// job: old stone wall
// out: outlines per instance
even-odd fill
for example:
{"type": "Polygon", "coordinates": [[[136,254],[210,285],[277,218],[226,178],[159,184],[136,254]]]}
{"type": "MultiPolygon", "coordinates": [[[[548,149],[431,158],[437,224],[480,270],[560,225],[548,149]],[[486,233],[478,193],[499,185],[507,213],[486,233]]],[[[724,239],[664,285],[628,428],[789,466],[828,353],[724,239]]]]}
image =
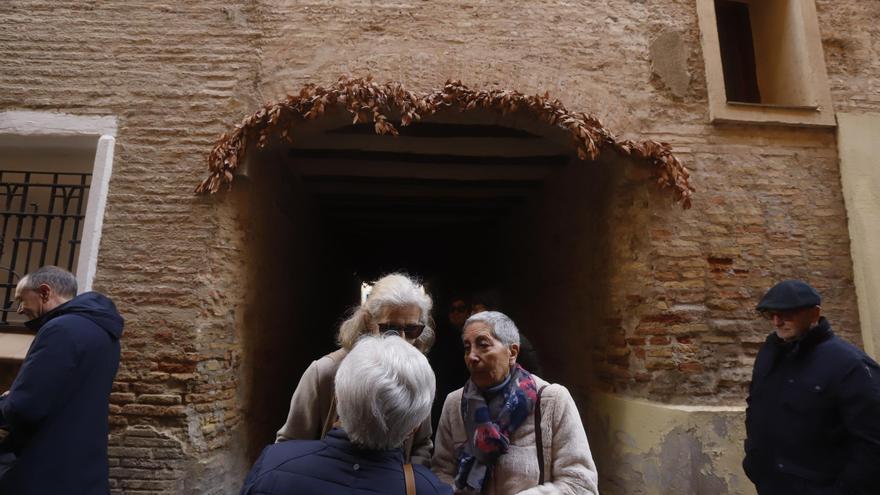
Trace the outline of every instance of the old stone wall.
{"type": "Polygon", "coordinates": [[[239,361],[235,331],[235,305],[229,301],[238,286],[216,281],[221,265],[240,256],[215,220],[218,203],[192,195],[192,189],[203,172],[204,157],[217,135],[256,104],[258,9],[250,2],[62,2],[10,0],[0,5],[0,110],[28,109],[86,115],[112,115],[118,117],[119,129],[95,287],[113,297],[126,320],[121,364],[111,401],[111,477],[115,492],[139,494],[176,492],[199,482],[185,473],[209,474],[210,490],[192,490],[196,493],[228,492],[220,472],[198,471],[203,464],[216,471],[223,463],[208,461],[217,449],[228,445],[241,416],[235,400],[239,361]]]}
{"type": "MultiPolygon", "coordinates": [[[[769,329],[750,309],[761,293],[778,278],[801,277],[816,285],[826,298],[825,312],[847,340],[860,341],[834,130],[708,124],[705,80],[695,7],[691,1],[535,2],[408,2],[239,0],[187,2],[6,0],[0,8],[0,110],[25,109],[118,117],[119,131],[95,287],[114,298],[127,320],[122,363],[112,399],[111,473],[115,493],[235,493],[243,470],[241,381],[243,363],[240,344],[244,332],[258,331],[244,315],[249,240],[231,196],[194,197],[191,190],[203,174],[204,158],[216,136],[261,104],[309,83],[330,83],[342,74],[373,75],[379,80],[397,80],[415,90],[429,90],[451,77],[480,88],[508,88],[530,93],[548,91],[573,110],[592,112],[623,137],[664,139],[692,171],[697,191],[693,209],[683,212],[646,179],[614,205],[608,303],[595,318],[596,348],[583,350],[603,389],[635,397],[686,404],[741,404],[754,354],[769,329]]],[[[818,0],[819,19],[835,108],[852,112],[880,110],[878,2],[818,0]]]]}
{"type": "MultiPolygon", "coordinates": [[[[618,235],[629,238],[614,255],[631,260],[620,264],[612,290],[615,303],[600,321],[607,339],[599,355],[617,357],[604,364],[614,390],[655,398],[688,402],[741,401],[754,354],[768,330],[750,309],[759,295],[779,277],[808,278],[826,294],[826,312],[846,337],[859,342],[846,228],[833,130],[743,125],[714,126],[707,123],[706,91],[695,8],[687,2],[648,3],[612,2],[597,5],[522,3],[500,10],[488,4],[462,6],[453,2],[424,5],[318,2],[307,5],[271,4],[263,50],[263,92],[274,97],[323,73],[373,73],[379,80],[398,79],[419,90],[437,86],[442,78],[461,79],[479,87],[509,87],[532,93],[548,89],[572,108],[591,111],[620,134],[669,141],[692,170],[700,192],[694,209],[684,213],[658,199],[632,203],[630,213],[645,210],[646,222],[628,231],[623,225],[618,235]],[[302,29],[302,25],[321,25],[321,31],[302,29]],[[346,57],[325,57],[323,53],[346,53],[346,57]]],[[[833,26],[857,12],[871,9],[853,5],[833,14],[820,10],[820,24],[833,26]]],[[[848,86],[846,95],[837,93],[842,83],[836,83],[834,97],[852,102],[869,101],[871,96],[848,86]]],[[[839,57],[829,61],[831,80],[847,81],[839,57]]],[[[872,64],[870,43],[862,50],[849,51],[845,56],[872,64]]],[[[858,85],[870,83],[876,72],[864,74],[858,85]]]]}

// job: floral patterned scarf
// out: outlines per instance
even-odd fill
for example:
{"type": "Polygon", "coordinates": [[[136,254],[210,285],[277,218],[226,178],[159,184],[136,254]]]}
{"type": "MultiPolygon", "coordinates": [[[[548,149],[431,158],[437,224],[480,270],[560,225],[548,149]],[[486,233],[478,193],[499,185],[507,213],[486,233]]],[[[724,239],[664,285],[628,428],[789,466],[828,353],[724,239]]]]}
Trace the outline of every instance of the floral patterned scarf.
{"type": "Polygon", "coordinates": [[[469,379],[466,383],[462,392],[461,412],[468,438],[466,443],[459,448],[457,453],[458,465],[455,476],[456,489],[467,492],[480,493],[491,473],[490,469],[501,455],[506,453],[510,444],[510,436],[529,416],[537,396],[536,384],[532,375],[520,366],[516,365],[506,381],[499,385],[483,392],[469,379]]]}

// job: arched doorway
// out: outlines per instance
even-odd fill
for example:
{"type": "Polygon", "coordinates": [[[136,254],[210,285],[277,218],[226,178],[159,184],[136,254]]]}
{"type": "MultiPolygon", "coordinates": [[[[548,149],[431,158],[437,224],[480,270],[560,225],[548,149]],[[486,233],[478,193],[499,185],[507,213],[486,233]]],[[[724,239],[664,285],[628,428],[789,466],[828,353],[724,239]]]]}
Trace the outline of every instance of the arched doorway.
{"type": "MultiPolygon", "coordinates": [[[[607,359],[595,320],[604,315],[613,278],[610,254],[619,242],[614,223],[627,216],[627,203],[656,200],[657,191],[644,185],[659,182],[687,207],[691,191],[686,171],[663,144],[615,140],[594,118],[569,112],[548,97],[527,97],[514,92],[475,92],[453,82],[436,92],[418,97],[393,84],[378,85],[368,80],[343,80],[328,90],[313,87],[256,113],[219,142],[211,156],[212,175],[199,186],[199,192],[215,192],[235,179],[248,246],[247,275],[251,287],[244,318],[241,402],[245,412],[245,454],[251,461],[284,420],[291,393],[308,362],[331,350],[336,327],[348,308],[357,303],[360,283],[399,269],[421,277],[439,302],[454,291],[492,288],[500,296],[500,309],[511,315],[538,348],[547,378],[567,384],[582,401],[585,391],[607,379],[592,364],[596,354],[607,359]]],[[[647,222],[638,216],[626,222],[647,222]]],[[[445,317],[439,307],[434,318],[445,317]]]]}

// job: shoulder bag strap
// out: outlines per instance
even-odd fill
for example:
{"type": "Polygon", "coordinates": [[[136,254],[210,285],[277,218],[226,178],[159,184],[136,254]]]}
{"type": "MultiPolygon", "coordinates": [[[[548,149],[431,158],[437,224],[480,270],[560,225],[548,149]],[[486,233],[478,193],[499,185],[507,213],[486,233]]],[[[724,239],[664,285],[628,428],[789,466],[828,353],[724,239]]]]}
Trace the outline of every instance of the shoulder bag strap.
{"type": "Polygon", "coordinates": [[[411,463],[412,453],[414,447],[415,437],[415,431],[406,438],[404,445],[404,459],[406,463],[411,463]]]}
{"type": "Polygon", "coordinates": [[[416,495],[416,489],[414,473],[413,469],[412,464],[406,462],[403,466],[405,482],[406,491],[406,495],[416,495]]]}
{"type": "Polygon", "coordinates": [[[536,447],[539,467],[539,479],[538,484],[540,485],[544,483],[545,474],[544,455],[542,436],[542,427],[541,398],[542,393],[546,385],[543,385],[538,391],[536,401],[534,405],[534,410],[535,418],[534,422],[536,447]]]}
{"type": "Polygon", "coordinates": [[[322,427],[321,436],[320,438],[323,439],[326,435],[332,428],[337,419],[336,403],[335,392],[331,399],[329,410],[322,427]]]}

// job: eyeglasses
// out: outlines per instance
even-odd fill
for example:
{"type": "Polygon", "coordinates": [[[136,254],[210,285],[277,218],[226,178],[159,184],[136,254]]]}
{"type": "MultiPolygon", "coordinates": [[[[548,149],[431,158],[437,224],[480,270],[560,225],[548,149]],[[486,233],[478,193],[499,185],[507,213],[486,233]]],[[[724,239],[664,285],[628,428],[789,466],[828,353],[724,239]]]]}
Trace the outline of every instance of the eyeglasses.
{"type": "Polygon", "coordinates": [[[401,325],[390,323],[379,323],[377,325],[381,333],[392,332],[404,335],[407,339],[413,340],[419,337],[423,331],[426,325],[420,324],[401,325]]]}
{"type": "Polygon", "coordinates": [[[793,310],[769,310],[759,311],[762,317],[768,320],[773,320],[776,316],[781,320],[786,321],[790,321],[794,319],[798,313],[802,312],[802,309],[797,309],[793,310]]]}

